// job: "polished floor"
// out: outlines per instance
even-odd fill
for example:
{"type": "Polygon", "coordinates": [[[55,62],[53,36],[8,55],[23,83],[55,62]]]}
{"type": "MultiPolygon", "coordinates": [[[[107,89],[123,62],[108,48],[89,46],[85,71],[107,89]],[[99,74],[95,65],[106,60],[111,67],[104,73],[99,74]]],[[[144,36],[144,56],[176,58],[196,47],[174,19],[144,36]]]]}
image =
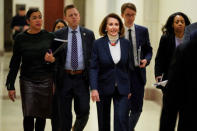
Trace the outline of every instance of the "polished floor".
{"type": "MultiPolygon", "coordinates": [[[[17,77],[16,84],[16,88],[17,98],[15,102],[10,101],[7,96],[7,92],[5,86],[5,81],[8,71],[9,64],[11,53],[5,53],[4,56],[0,56],[0,131],[21,131],[23,130],[22,125],[22,114],[20,96],[19,88],[18,83],[18,79],[17,77]]],[[[152,101],[146,100],[144,100],[144,105],[142,114],[136,127],[136,131],[158,131],[159,123],[160,112],[161,108],[160,105],[159,105],[152,101]]],[[[83,131],[98,131],[97,116],[96,108],[96,104],[91,101],[90,117],[86,127],[83,131]]],[[[51,131],[51,129],[50,120],[47,120],[46,128],[45,131],[51,131]]],[[[114,125],[113,124],[113,117],[110,119],[112,120],[111,125],[114,125]]],[[[73,116],[75,120],[75,115],[73,115],[73,116]]],[[[113,126],[111,126],[112,130],[113,130],[113,126]]],[[[113,114],[113,111],[110,113],[113,114]]]]}

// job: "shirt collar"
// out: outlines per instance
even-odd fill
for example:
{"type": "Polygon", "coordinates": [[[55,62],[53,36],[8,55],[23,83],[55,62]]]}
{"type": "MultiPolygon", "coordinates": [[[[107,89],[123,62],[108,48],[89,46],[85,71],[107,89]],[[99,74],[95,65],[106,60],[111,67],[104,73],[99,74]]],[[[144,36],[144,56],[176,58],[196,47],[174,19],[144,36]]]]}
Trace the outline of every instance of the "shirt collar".
{"type": "Polygon", "coordinates": [[[129,28],[125,26],[126,31],[128,31],[130,29],[135,32],[135,24],[132,24],[134,25],[129,28]]]}
{"type": "MultiPolygon", "coordinates": [[[[70,33],[74,30],[71,28],[72,27],[68,27],[69,34],[70,33]]],[[[77,29],[76,27],[75,31],[79,32],[80,30],[79,26],[77,26],[77,29]]]]}

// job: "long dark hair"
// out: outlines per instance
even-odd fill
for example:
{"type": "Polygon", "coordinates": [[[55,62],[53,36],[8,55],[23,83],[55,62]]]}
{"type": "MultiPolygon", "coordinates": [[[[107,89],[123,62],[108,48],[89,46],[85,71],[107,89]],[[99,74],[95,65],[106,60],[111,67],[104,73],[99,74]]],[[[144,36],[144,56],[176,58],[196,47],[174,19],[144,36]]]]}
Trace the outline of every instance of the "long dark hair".
{"type": "Polygon", "coordinates": [[[175,13],[174,13],[168,17],[168,18],[165,25],[162,27],[162,30],[163,34],[169,34],[174,33],[174,29],[172,25],[173,25],[174,19],[177,15],[179,15],[183,17],[185,21],[185,24],[186,26],[190,24],[190,21],[186,14],[185,14],[181,12],[177,12],[175,13]]]}
{"type": "Polygon", "coordinates": [[[62,19],[57,19],[54,24],[52,31],[53,33],[55,30],[56,25],[59,23],[59,22],[64,24],[65,27],[67,27],[67,26],[66,22],[62,19]]]}

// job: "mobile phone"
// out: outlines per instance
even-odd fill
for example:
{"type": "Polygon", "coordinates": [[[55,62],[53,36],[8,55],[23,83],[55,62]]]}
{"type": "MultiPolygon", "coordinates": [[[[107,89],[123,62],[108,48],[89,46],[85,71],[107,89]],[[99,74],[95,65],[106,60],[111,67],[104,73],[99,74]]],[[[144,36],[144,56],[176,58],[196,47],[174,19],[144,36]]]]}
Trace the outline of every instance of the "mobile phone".
{"type": "Polygon", "coordinates": [[[50,49],[48,49],[48,53],[51,54],[52,52],[52,50],[50,49]]]}

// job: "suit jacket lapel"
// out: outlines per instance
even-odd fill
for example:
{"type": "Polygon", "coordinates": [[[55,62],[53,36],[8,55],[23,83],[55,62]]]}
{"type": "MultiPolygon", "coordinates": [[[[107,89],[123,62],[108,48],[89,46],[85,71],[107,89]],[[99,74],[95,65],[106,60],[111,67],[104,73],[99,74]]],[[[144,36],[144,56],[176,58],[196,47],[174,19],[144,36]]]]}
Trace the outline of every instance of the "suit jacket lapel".
{"type": "MultiPolygon", "coordinates": [[[[68,40],[68,26],[65,31],[65,34],[63,39],[68,40]]],[[[67,56],[67,52],[68,42],[65,47],[65,49],[64,54],[65,52],[64,56],[66,57],[67,56]]]]}
{"type": "Polygon", "coordinates": [[[136,39],[136,43],[137,49],[138,49],[140,45],[139,38],[140,37],[139,30],[137,25],[133,25],[135,26],[135,31],[136,39]]]}
{"type": "MultiPolygon", "coordinates": [[[[83,29],[83,28],[80,27],[81,38],[82,40],[82,44],[83,56],[84,60],[86,60],[86,55],[87,57],[86,52],[86,40],[85,42],[86,33],[83,29]]],[[[84,61],[84,62],[85,62],[86,61],[84,61]]]]}
{"type": "Polygon", "coordinates": [[[120,59],[118,63],[120,63],[126,55],[127,51],[125,50],[126,48],[124,46],[124,42],[123,44],[122,39],[120,39],[120,51],[121,49],[120,55],[120,59]]]}
{"type": "Polygon", "coordinates": [[[114,62],[112,58],[111,53],[109,47],[108,43],[109,45],[109,40],[107,36],[106,37],[105,35],[103,44],[104,50],[108,53],[106,54],[110,57],[108,58],[112,61],[111,62],[115,63],[114,62]]]}
{"type": "Polygon", "coordinates": [[[84,32],[83,28],[80,27],[80,30],[82,42],[82,46],[84,49],[85,41],[86,32],[84,32]]]}

